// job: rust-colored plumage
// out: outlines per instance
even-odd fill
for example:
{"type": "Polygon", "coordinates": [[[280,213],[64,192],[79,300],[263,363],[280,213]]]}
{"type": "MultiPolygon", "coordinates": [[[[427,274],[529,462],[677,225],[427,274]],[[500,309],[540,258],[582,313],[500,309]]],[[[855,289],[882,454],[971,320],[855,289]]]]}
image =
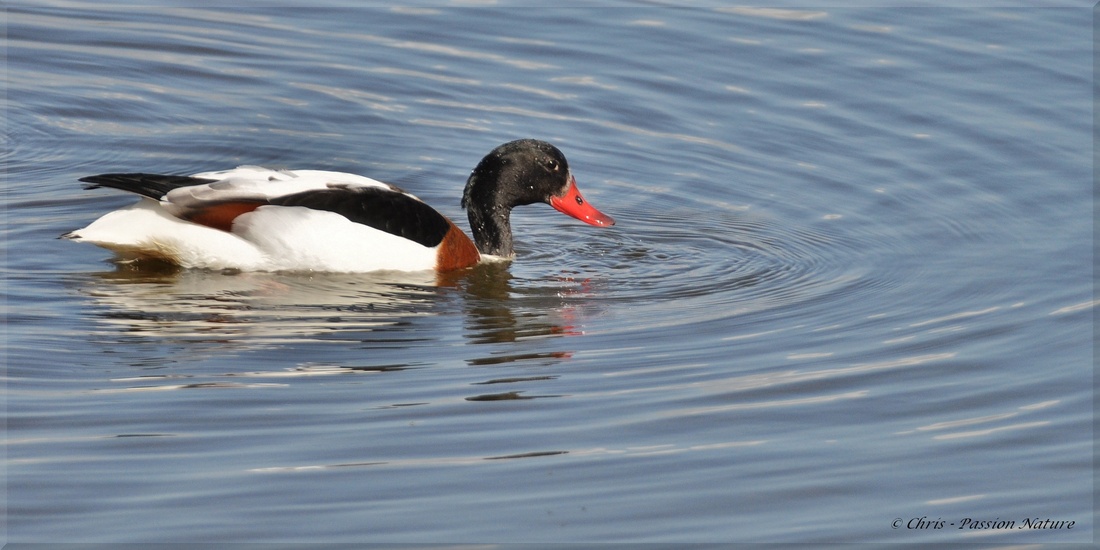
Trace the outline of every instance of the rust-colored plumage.
{"type": "Polygon", "coordinates": [[[449,271],[466,268],[477,264],[480,259],[480,253],[475,245],[461,230],[448,220],[450,227],[438,248],[436,270],[441,271],[449,271]]]}

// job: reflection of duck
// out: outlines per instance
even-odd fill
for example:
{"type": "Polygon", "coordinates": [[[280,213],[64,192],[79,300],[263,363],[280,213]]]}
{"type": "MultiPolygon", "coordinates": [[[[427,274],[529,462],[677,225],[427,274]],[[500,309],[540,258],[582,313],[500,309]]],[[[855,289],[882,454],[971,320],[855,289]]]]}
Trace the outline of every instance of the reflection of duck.
{"type": "MultiPolygon", "coordinates": [[[[160,341],[186,341],[196,344],[205,342],[234,347],[253,347],[347,337],[357,342],[370,332],[385,332],[393,342],[401,340],[395,327],[416,317],[427,317],[439,312],[434,274],[429,272],[354,274],[326,273],[304,277],[299,274],[267,273],[225,273],[218,271],[179,269],[162,269],[166,264],[144,263],[141,269],[127,268],[85,276],[79,288],[93,306],[98,321],[105,327],[115,327],[122,338],[147,337],[160,341]]],[[[104,331],[101,342],[111,339],[104,331]]]]}
{"type": "Polygon", "coordinates": [[[133,206],[106,214],[85,228],[66,234],[66,238],[94,243],[129,257],[162,259],[186,267],[256,271],[305,270],[339,272],[449,270],[465,268],[480,262],[481,256],[511,257],[513,253],[510,213],[514,206],[543,202],[568,215],[597,226],[612,226],[614,221],[591,206],[581,197],[564,155],[550,143],[534,140],[518,140],[499,146],[483,158],[468,178],[462,202],[467,211],[474,238],[473,242],[447,218],[417,198],[393,186],[359,175],[314,170],[282,171],[253,167],[183,176],[140,174],[107,174],[81,179],[95,187],[112,187],[147,197],[133,206]]]}
{"type": "MultiPolygon", "coordinates": [[[[557,287],[526,288],[515,294],[507,264],[492,261],[461,272],[384,272],[365,274],[316,273],[306,277],[299,273],[229,272],[176,268],[160,262],[121,265],[117,270],[77,276],[75,289],[87,298],[88,310],[97,323],[96,341],[108,349],[130,349],[139,355],[135,363],[147,361],[148,346],[132,346],[136,342],[183,346],[184,351],[174,352],[149,364],[198,360],[211,354],[224,357],[231,352],[317,343],[323,345],[325,360],[358,368],[364,367],[362,349],[390,350],[371,354],[367,367],[411,365],[410,356],[419,364],[460,359],[471,365],[492,365],[515,362],[548,365],[571,356],[571,350],[546,349],[545,344],[516,347],[512,343],[581,334],[575,326],[583,322],[584,311],[573,304],[562,304],[557,287]],[[476,344],[503,344],[507,345],[466,347],[458,356],[450,347],[455,340],[476,344]]],[[[316,357],[287,355],[287,361],[317,361],[316,357]]]]}

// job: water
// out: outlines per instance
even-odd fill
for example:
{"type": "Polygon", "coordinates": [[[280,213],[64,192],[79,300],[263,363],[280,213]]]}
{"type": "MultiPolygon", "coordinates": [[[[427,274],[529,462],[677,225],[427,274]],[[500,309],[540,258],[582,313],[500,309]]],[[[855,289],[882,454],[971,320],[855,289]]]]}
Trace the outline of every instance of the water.
{"type": "Polygon", "coordinates": [[[1089,542],[1093,537],[1092,425],[1091,16],[1087,9],[762,9],[741,8],[445,6],[342,8],[121,6],[51,1],[7,7],[7,108],[5,212],[7,540],[11,542],[836,542],[1089,542]],[[565,152],[588,200],[620,222],[613,229],[593,229],[541,206],[516,209],[517,261],[452,276],[225,273],[114,265],[108,252],[55,238],[133,200],[107,190],[83,191],[77,177],[119,169],[187,173],[251,164],[358,172],[403,186],[466,226],[458,201],[466,175],[480,157],[499,143],[523,136],[550,140],[565,152]],[[1076,522],[1071,529],[1019,529],[1035,519],[1076,522]],[[1015,521],[1009,529],[959,529],[967,521],[1015,521]]]}

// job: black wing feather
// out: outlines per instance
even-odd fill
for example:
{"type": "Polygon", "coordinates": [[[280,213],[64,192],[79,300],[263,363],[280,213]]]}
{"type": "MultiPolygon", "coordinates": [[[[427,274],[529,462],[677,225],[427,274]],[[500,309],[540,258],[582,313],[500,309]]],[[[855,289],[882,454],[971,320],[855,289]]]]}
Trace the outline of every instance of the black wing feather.
{"type": "Polygon", "coordinates": [[[90,184],[85,189],[93,189],[102,187],[111,188],[134,193],[158,200],[174,189],[181,187],[206,184],[218,181],[213,179],[185,176],[165,175],[141,173],[114,173],[83,177],[79,181],[90,184]]]}
{"type": "Polygon", "coordinates": [[[337,213],[351,220],[416,242],[427,247],[438,246],[449,230],[451,225],[448,219],[428,205],[419,200],[404,194],[386,189],[370,187],[339,187],[322,190],[314,190],[270,199],[268,204],[284,206],[300,206],[337,213]]]}
{"type": "MultiPolygon", "coordinates": [[[[314,190],[268,199],[267,204],[286,206],[299,206],[337,213],[353,221],[411,240],[428,247],[438,246],[450,228],[450,223],[445,217],[426,204],[399,191],[370,187],[335,187],[322,190],[314,190]]],[[[111,173],[80,178],[81,182],[88,183],[87,189],[106,187],[134,193],[159,200],[172,190],[181,187],[206,184],[218,181],[214,179],[141,173],[111,173]]]]}

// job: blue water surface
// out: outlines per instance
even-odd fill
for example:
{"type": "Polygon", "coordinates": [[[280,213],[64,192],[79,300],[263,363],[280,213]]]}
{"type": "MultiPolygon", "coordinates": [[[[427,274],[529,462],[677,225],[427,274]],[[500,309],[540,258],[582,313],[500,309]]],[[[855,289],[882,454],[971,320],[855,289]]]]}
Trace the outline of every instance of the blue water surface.
{"type": "Polygon", "coordinates": [[[534,8],[517,4],[215,7],[150,1],[139,6],[48,0],[5,5],[7,62],[3,248],[6,541],[14,543],[225,543],[820,542],[1049,544],[1093,541],[1093,274],[1092,8],[756,8],[720,5],[662,6],[624,2],[534,8]],[[619,222],[613,229],[593,229],[538,205],[515,209],[517,259],[446,277],[424,274],[228,273],[113,263],[108,251],[56,238],[134,199],[108,190],[82,190],[78,177],[115,170],[187,174],[248,164],[356,172],[400,185],[468,228],[458,197],[476,160],[500,143],[524,136],[549,140],[563,149],[587,199],[619,222]]]}

